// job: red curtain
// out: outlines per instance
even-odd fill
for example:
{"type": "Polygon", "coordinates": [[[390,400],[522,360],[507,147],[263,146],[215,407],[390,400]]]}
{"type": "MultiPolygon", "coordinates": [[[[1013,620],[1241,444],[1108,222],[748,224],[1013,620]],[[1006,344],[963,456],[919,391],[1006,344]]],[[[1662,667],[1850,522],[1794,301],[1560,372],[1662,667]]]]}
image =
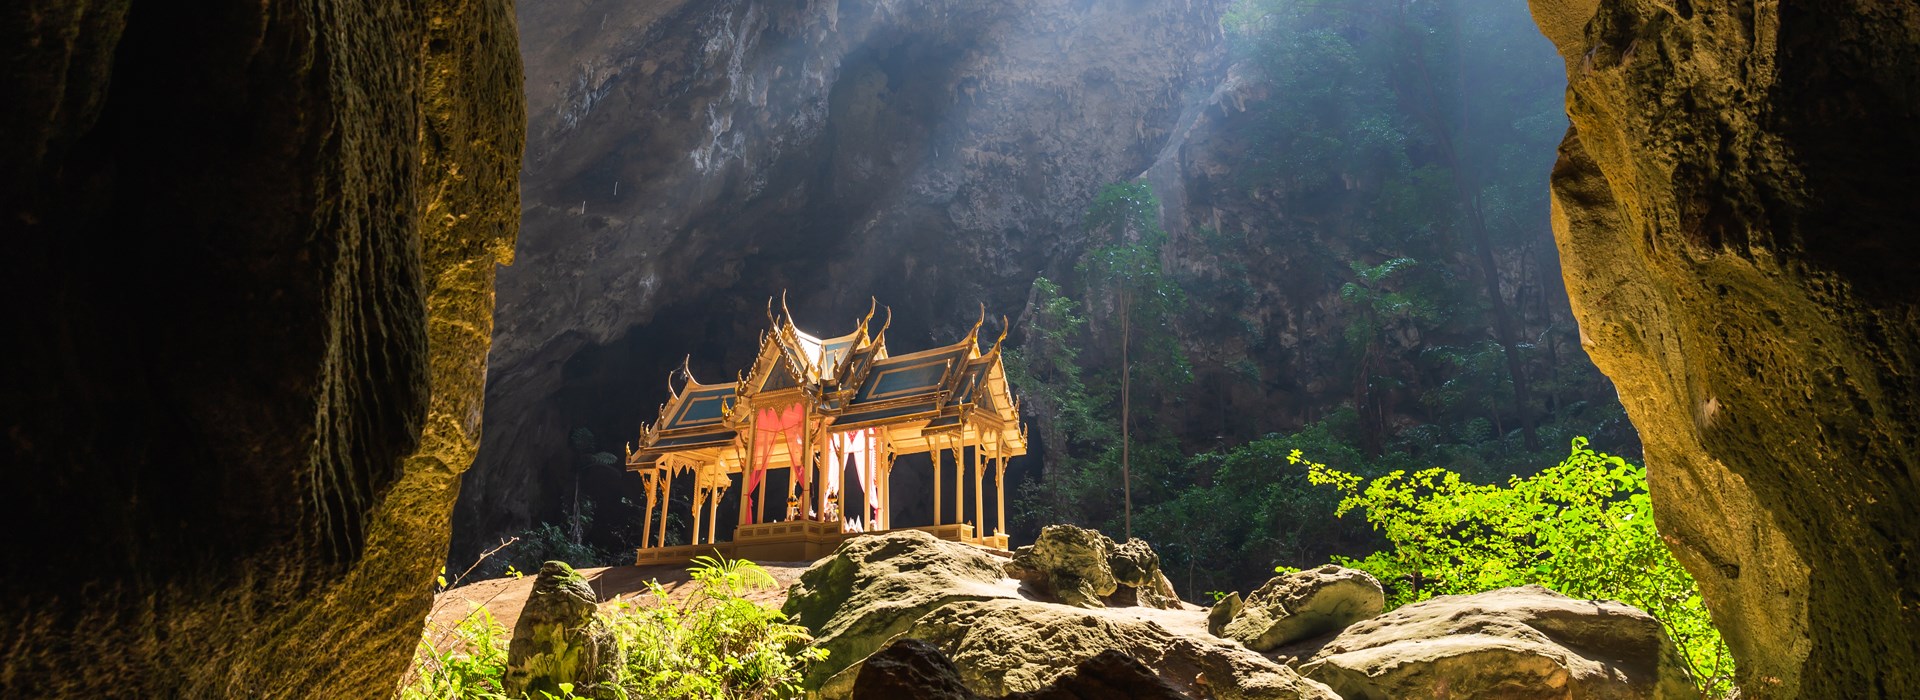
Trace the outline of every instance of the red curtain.
{"type": "MultiPolygon", "coordinates": [[[[804,454],[804,406],[797,403],[781,407],[760,409],[755,412],[752,466],[748,473],[743,498],[751,497],[763,483],[776,439],[785,439],[793,464],[792,473],[797,485],[803,489],[808,481],[804,454]]],[[[746,524],[754,524],[759,516],[758,507],[750,507],[746,524]]]]}

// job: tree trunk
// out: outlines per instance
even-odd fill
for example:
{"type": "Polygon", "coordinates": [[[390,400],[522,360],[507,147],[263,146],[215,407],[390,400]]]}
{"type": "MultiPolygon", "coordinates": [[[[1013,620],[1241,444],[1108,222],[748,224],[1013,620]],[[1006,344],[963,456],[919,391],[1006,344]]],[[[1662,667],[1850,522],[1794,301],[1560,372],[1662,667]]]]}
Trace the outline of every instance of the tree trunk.
{"type": "Polygon", "coordinates": [[[1130,337],[1130,302],[1128,292],[1122,291],[1120,298],[1120,310],[1122,330],[1122,411],[1121,422],[1122,444],[1122,468],[1124,511],[1124,532],[1126,540],[1131,540],[1131,506],[1129,453],[1130,449],[1130,367],[1129,355],[1130,337]]]}

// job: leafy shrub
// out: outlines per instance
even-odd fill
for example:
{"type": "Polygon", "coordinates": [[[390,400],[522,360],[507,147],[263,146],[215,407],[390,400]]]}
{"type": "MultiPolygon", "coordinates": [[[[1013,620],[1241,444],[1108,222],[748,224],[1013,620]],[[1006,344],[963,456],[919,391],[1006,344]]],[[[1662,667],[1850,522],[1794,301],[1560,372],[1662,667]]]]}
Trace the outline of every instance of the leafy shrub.
{"type": "MultiPolygon", "coordinates": [[[[806,663],[824,658],[826,652],[807,646],[811,639],[803,627],[786,624],[784,614],[747,600],[745,594],[777,585],[771,575],[751,561],[701,557],[689,568],[696,592],[677,604],[657,581],[650,584],[651,606],[621,602],[602,612],[621,643],[628,663],[621,671],[617,692],[625,697],[667,700],[766,699],[798,698],[804,695],[799,684],[806,663]]],[[[502,689],[507,667],[509,633],[482,606],[449,629],[436,629],[430,624],[398,696],[402,700],[509,700],[502,689]]]]}
{"type": "Polygon", "coordinates": [[[1711,698],[1731,692],[1732,660],[1703,603],[1696,582],[1672,555],[1656,531],[1643,467],[1587,448],[1586,438],[1575,438],[1566,460],[1531,477],[1512,477],[1506,485],[1470,483],[1448,469],[1432,468],[1409,474],[1400,469],[1370,480],[1305,459],[1297,449],[1287,457],[1290,463],[1307,465],[1309,482],[1335,488],[1342,496],[1336,515],[1359,509],[1392,547],[1359,560],[1335,556],[1335,562],[1372,572],[1387,588],[1389,609],[1437,595],[1473,593],[1534,582],[1571,597],[1619,600],[1654,615],[1680,649],[1696,685],[1711,698]]]}
{"type": "Polygon", "coordinates": [[[427,632],[417,648],[413,666],[403,680],[399,700],[506,700],[503,683],[507,667],[509,633],[486,608],[477,606],[451,628],[439,630],[429,620],[427,632]]]}
{"type": "Polygon", "coordinates": [[[655,602],[651,607],[617,603],[611,620],[626,649],[628,663],[623,684],[635,698],[796,698],[804,696],[799,683],[806,663],[824,658],[827,652],[806,645],[812,640],[803,627],[785,624],[785,615],[745,599],[745,593],[777,585],[772,576],[751,561],[700,557],[690,572],[698,590],[683,602],[674,605],[658,582],[650,583],[655,602]]]}

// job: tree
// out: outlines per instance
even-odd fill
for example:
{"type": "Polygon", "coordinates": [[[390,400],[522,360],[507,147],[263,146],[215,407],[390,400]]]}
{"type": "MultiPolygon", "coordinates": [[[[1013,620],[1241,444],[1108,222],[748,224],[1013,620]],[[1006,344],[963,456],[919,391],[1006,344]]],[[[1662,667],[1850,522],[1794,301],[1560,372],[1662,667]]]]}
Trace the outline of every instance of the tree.
{"type": "Polygon", "coordinates": [[[1132,538],[1131,412],[1132,350],[1136,321],[1147,332],[1143,338],[1161,379],[1189,380],[1192,372],[1172,328],[1172,319],[1186,306],[1185,293],[1162,272],[1161,251],[1167,236],[1159,223],[1159,203],[1145,181],[1110,184],[1100,191],[1085,220],[1090,237],[1105,243],[1090,250],[1079,267],[1087,282],[1089,297],[1099,295],[1110,302],[1112,317],[1119,327],[1120,409],[1120,456],[1125,537],[1132,538]]]}

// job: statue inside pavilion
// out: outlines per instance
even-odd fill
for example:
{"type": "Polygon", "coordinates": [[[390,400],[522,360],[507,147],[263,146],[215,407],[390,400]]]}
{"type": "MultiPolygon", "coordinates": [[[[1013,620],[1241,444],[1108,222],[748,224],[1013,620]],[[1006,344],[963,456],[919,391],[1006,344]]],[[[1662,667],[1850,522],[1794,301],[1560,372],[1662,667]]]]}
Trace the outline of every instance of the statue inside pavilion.
{"type": "Polygon", "coordinates": [[[824,339],[799,330],[783,307],[777,318],[769,304],[769,325],[752,366],[729,383],[703,384],[683,365],[669,381],[670,396],[654,423],[643,426],[639,445],[627,451],[626,466],[641,477],[648,500],[638,564],[673,563],[712,553],[764,561],[800,561],[824,557],[849,536],[892,529],[896,499],[932,499],[933,523],[915,528],[946,539],[999,550],[1007,549],[1004,477],[1008,459],[1025,454],[1028,444],[1001,360],[1002,335],[983,353],[978,335],[986,315],[956,344],[893,356],[884,340],[892,315],[871,333],[872,309],[849,334],[824,339]],[[674,479],[691,474],[690,542],[668,546],[666,521],[674,479]],[[927,453],[932,471],[931,493],[893,494],[891,476],[898,457],[927,453]],[[716,533],[721,497],[730,489],[739,489],[737,526],[725,542],[716,533]],[[785,471],[785,493],[769,493],[769,474],[785,471]],[[985,482],[991,474],[995,508],[987,512],[985,482]]]}

